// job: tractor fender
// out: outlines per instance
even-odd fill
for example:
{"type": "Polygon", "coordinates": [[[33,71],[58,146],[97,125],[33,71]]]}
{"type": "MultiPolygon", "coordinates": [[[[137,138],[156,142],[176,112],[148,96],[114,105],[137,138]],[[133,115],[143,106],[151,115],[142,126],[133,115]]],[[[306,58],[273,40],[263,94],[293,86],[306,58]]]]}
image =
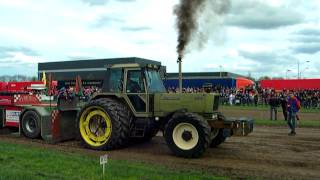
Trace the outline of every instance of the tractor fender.
{"type": "Polygon", "coordinates": [[[177,110],[172,113],[170,118],[173,117],[175,117],[185,113],[188,112],[187,109],[180,109],[178,110],[177,110]]]}
{"type": "Polygon", "coordinates": [[[90,101],[99,99],[104,98],[108,98],[117,100],[122,103],[126,106],[128,107],[132,114],[133,113],[134,113],[128,105],[126,101],[122,95],[121,94],[117,94],[113,93],[113,94],[106,93],[102,93],[97,95],[96,95],[91,99],[90,100],[90,101]]]}
{"type": "Polygon", "coordinates": [[[164,117],[162,121],[159,122],[161,122],[160,127],[161,130],[163,131],[166,125],[170,119],[179,115],[182,113],[184,113],[188,112],[187,109],[180,109],[175,111],[174,111],[168,114],[164,117]]]}
{"type": "MultiPolygon", "coordinates": [[[[51,119],[51,112],[46,109],[45,107],[29,106],[28,107],[24,107],[20,114],[19,119],[19,127],[21,135],[23,135],[22,128],[22,119],[25,113],[31,111],[33,111],[39,115],[41,123],[40,128],[41,135],[43,130],[42,123],[45,119],[51,119]]],[[[51,123],[51,120],[50,121],[51,123]]]]}
{"type": "Polygon", "coordinates": [[[120,94],[116,94],[112,93],[114,94],[104,93],[100,93],[96,95],[95,95],[90,99],[93,100],[94,100],[102,98],[113,98],[122,99],[122,96],[120,94]]]}
{"type": "Polygon", "coordinates": [[[20,122],[24,114],[28,111],[35,111],[40,117],[49,116],[51,115],[51,111],[50,113],[45,107],[41,107],[31,106],[29,107],[25,107],[21,112],[20,116],[19,117],[20,122]]]}

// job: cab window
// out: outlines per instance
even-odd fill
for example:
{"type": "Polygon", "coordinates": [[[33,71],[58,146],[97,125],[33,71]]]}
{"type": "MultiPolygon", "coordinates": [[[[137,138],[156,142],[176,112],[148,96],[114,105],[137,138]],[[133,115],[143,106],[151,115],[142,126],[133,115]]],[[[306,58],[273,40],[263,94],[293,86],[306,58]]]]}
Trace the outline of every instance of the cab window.
{"type": "Polygon", "coordinates": [[[106,92],[121,92],[123,88],[123,69],[121,68],[117,68],[119,69],[110,69],[107,71],[107,75],[108,79],[104,86],[106,90],[106,92]]]}
{"type": "Polygon", "coordinates": [[[146,76],[148,87],[148,92],[153,93],[162,93],[166,92],[166,90],[163,84],[163,82],[158,71],[154,70],[147,70],[146,72],[146,76]]]}

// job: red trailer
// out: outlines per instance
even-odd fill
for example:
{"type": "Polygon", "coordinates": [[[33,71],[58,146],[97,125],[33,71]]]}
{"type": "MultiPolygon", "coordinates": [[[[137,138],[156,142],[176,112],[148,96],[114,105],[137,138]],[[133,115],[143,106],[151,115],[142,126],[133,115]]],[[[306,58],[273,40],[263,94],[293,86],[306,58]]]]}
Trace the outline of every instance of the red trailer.
{"type": "Polygon", "coordinates": [[[0,82],[0,92],[7,91],[8,83],[6,82],[0,82]]]}
{"type": "Polygon", "coordinates": [[[309,90],[316,89],[320,89],[320,79],[291,79],[281,80],[276,79],[272,80],[261,80],[261,82],[260,83],[262,88],[267,89],[272,88],[270,89],[280,90],[287,89],[292,90],[311,89],[309,90]]]}
{"type": "Polygon", "coordinates": [[[78,97],[72,100],[64,98],[61,101],[59,108],[57,108],[55,103],[41,103],[41,96],[38,90],[44,90],[46,86],[41,82],[10,82],[8,83],[0,82],[0,128],[19,128],[19,133],[29,138],[36,138],[40,137],[50,143],[54,143],[70,139],[75,138],[76,124],[76,117],[79,111],[78,104],[78,97]]]}
{"type": "Polygon", "coordinates": [[[32,90],[39,89],[45,89],[45,86],[42,81],[27,81],[23,82],[8,82],[7,85],[7,92],[14,93],[20,93],[31,92],[32,90]]]}
{"type": "Polygon", "coordinates": [[[37,105],[41,104],[41,96],[38,94],[33,94],[33,90],[37,89],[38,90],[45,89],[44,84],[41,82],[0,82],[0,127],[19,127],[19,117],[23,109],[23,106],[28,106],[37,105]],[[37,88],[33,89],[34,85],[37,88]]]}

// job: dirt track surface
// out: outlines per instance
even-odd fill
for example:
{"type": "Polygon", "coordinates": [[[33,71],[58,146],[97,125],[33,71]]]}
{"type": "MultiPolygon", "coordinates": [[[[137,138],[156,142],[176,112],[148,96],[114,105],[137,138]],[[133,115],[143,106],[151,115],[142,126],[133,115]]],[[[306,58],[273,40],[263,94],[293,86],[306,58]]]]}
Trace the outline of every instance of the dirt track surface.
{"type": "Polygon", "coordinates": [[[235,178],[259,177],[265,179],[320,179],[320,129],[304,128],[298,128],[296,137],[287,136],[287,128],[283,127],[261,127],[255,127],[255,131],[247,137],[231,137],[224,143],[217,148],[207,150],[203,157],[198,159],[186,159],[175,157],[171,153],[162,137],[156,137],[149,143],[134,145],[124,149],[107,152],[89,150],[81,147],[79,142],[75,141],[64,142],[57,145],[52,145],[46,144],[41,140],[31,140],[20,137],[14,137],[11,135],[0,135],[0,140],[5,141],[36,146],[53,149],[66,152],[75,152],[97,156],[108,153],[111,159],[119,159],[165,166],[172,169],[185,170],[200,170],[207,173],[235,178]]]}
{"type": "MultiPolygon", "coordinates": [[[[258,109],[241,109],[241,107],[235,107],[237,108],[229,107],[223,107],[223,106],[218,109],[222,112],[222,113],[228,117],[250,117],[256,119],[270,119],[270,110],[258,109]]],[[[320,126],[320,113],[318,112],[299,112],[298,114],[301,120],[310,120],[319,121],[319,128],[320,126]]],[[[277,118],[279,120],[284,120],[284,118],[282,110],[278,109],[277,118]]]]}

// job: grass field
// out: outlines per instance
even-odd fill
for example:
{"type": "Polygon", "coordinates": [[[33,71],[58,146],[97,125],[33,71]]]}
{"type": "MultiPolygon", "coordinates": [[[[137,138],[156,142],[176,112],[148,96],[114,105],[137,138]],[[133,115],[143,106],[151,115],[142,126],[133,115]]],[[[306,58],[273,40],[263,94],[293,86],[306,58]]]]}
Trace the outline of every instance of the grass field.
{"type": "MultiPolygon", "coordinates": [[[[287,122],[285,121],[283,115],[282,110],[280,107],[278,110],[277,120],[275,121],[271,121],[270,118],[270,111],[269,107],[261,106],[256,107],[250,106],[220,106],[219,110],[223,112],[226,116],[235,117],[250,117],[254,119],[256,125],[278,126],[287,126],[287,122]]],[[[299,111],[298,116],[299,114],[300,120],[298,126],[299,127],[307,127],[320,128],[320,111],[316,112],[313,112],[310,110],[299,111]]],[[[315,109],[313,109],[313,111],[318,111],[315,109]]]]}
{"type": "Polygon", "coordinates": [[[32,147],[24,145],[20,145],[2,142],[0,138],[0,179],[21,179],[25,180],[44,179],[134,179],[191,179],[228,179],[223,177],[217,177],[201,173],[202,172],[185,172],[176,170],[172,170],[161,167],[146,164],[115,160],[109,160],[106,168],[106,172],[105,176],[102,176],[102,169],[99,163],[99,158],[92,156],[74,153],[60,152],[56,150],[49,150],[45,148],[37,147],[32,147]]]}
{"type": "MultiPolygon", "coordinates": [[[[274,126],[287,126],[287,121],[282,120],[278,120],[274,121],[269,120],[255,119],[254,122],[255,125],[259,125],[274,126]]],[[[302,121],[298,121],[297,127],[307,127],[316,128],[320,128],[320,121],[314,121],[304,120],[300,120],[302,121]]]]}
{"type": "MultiPolygon", "coordinates": [[[[259,110],[270,110],[270,106],[263,105],[253,106],[247,106],[243,105],[239,106],[235,105],[232,106],[228,105],[221,105],[220,109],[221,108],[226,108],[241,109],[239,110],[243,109],[246,110],[248,109],[253,110],[251,109],[256,110],[254,109],[259,110]]],[[[312,109],[314,108],[308,109],[303,108],[299,111],[302,113],[315,113],[319,112],[320,114],[320,108],[312,109]]],[[[282,112],[282,108],[280,107],[278,107],[278,111],[282,112]]]]}
{"type": "MultiPolygon", "coordinates": [[[[302,111],[299,113],[315,114],[317,117],[319,113],[319,120],[311,120],[305,119],[298,121],[298,127],[305,127],[320,128],[320,109],[319,111],[315,109],[313,110],[319,112],[312,112],[312,108],[311,110],[306,109],[308,110],[302,111]]],[[[239,114],[241,114],[241,110],[249,110],[254,112],[255,111],[266,111],[269,116],[269,114],[270,108],[266,106],[260,106],[256,107],[252,106],[229,106],[225,105],[220,107],[223,108],[226,110],[235,110],[239,111],[239,114]]],[[[282,120],[284,119],[279,119],[275,121],[272,121],[268,119],[258,118],[254,118],[255,125],[277,126],[287,126],[287,121],[282,120]]],[[[279,107],[278,111],[281,115],[282,112],[282,109],[280,108],[279,107]]]]}

